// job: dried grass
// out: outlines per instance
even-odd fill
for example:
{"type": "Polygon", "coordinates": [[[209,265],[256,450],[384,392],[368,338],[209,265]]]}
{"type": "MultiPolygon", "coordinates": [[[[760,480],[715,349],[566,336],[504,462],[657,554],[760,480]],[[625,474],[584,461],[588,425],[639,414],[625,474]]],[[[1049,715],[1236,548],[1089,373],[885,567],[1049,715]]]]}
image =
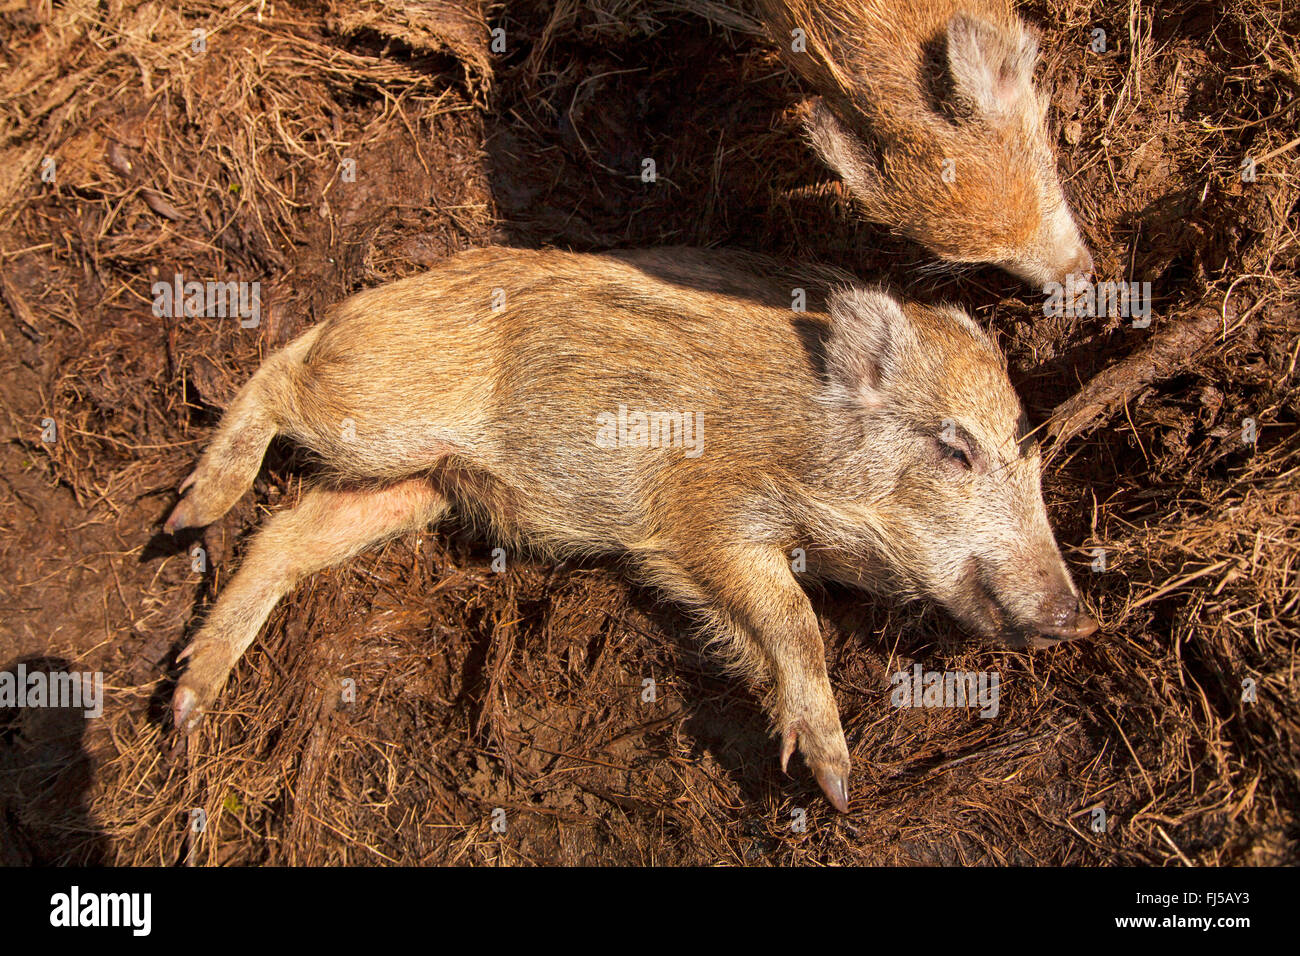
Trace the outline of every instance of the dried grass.
{"type": "Polygon", "coordinates": [[[999,273],[931,276],[924,253],[852,218],[841,190],[801,145],[793,113],[799,92],[745,12],[698,0],[569,0],[486,9],[512,40],[508,54],[484,58],[481,8],[445,3],[332,5],[72,1],[4,11],[0,33],[0,335],[4,338],[0,504],[0,657],[105,670],[111,691],[105,718],[83,724],[0,715],[0,860],[131,864],[846,863],[1210,864],[1295,862],[1300,791],[1295,675],[1300,529],[1297,104],[1300,20],[1284,4],[1255,0],[1161,8],[1096,0],[1047,0],[1025,11],[1041,25],[1066,181],[1104,276],[1152,280],[1158,296],[1152,330],[1133,331],[1118,319],[1046,319],[999,273]],[[1087,429],[1059,443],[1044,481],[1054,519],[1108,640],[1034,656],[970,645],[938,611],[885,606],[839,590],[816,594],[856,769],[853,815],[836,818],[803,774],[780,778],[758,705],[692,646],[689,622],[607,566],[518,564],[491,574],[486,544],[462,532],[425,533],[312,579],[280,607],[197,736],[182,746],[164,723],[175,652],[262,514],[297,495],[302,463],[277,448],[253,495],[203,537],[212,572],[192,575],[186,550],[151,536],[221,406],[261,359],[343,294],[492,241],[590,248],[663,242],[726,244],[816,259],[970,304],[1002,340],[1029,406],[1041,418],[1191,310],[1214,308],[1224,321],[1213,341],[1166,379],[1136,382],[1087,429]],[[263,279],[270,308],[257,331],[224,319],[158,320],[148,312],[150,282],[173,274],[263,279]],[[999,670],[1004,696],[1000,716],[890,708],[888,675],[919,661],[932,668],[999,670]],[[658,157],[661,183],[648,192],[636,175],[642,156],[658,157]],[[342,159],[356,158],[365,188],[339,181],[342,159]],[[1107,29],[1110,53],[1086,52],[1096,25],[1107,29]],[[38,440],[42,417],[59,423],[56,445],[38,440]],[[189,52],[196,27],[208,30],[207,53],[189,52]],[[506,808],[508,833],[491,831],[492,809],[506,808]],[[343,679],[356,680],[356,703],[339,704],[343,679]],[[1107,550],[1107,571],[1088,573],[1096,547],[1107,550]],[[1240,179],[1243,157],[1256,157],[1257,182],[1240,179]],[[56,160],[55,184],[38,179],[45,156],[56,160]],[[1243,418],[1256,420],[1258,442],[1241,441],[1243,418]],[[189,828],[193,809],[207,814],[202,836],[189,828]],[[644,679],[656,680],[657,701],[641,701],[644,679]],[[1100,806],[1111,829],[1092,830],[1100,806]]]}

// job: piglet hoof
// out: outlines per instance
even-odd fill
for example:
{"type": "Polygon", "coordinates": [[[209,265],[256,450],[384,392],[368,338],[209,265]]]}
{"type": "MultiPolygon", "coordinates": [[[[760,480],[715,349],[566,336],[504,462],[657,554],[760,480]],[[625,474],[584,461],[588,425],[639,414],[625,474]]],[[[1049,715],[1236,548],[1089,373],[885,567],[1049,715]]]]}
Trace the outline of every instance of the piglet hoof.
{"type": "Polygon", "coordinates": [[[800,749],[817,782],[830,803],[841,813],[849,813],[848,779],[849,763],[846,743],[841,730],[837,728],[833,734],[826,734],[826,741],[819,741],[801,722],[788,727],[782,734],[780,759],[783,772],[788,773],[788,762],[796,747],[800,749]]]}
{"type": "Polygon", "coordinates": [[[188,735],[196,728],[203,713],[197,693],[191,688],[182,685],[177,688],[173,696],[172,707],[173,722],[176,729],[188,735]]]}
{"type": "Polygon", "coordinates": [[[849,813],[849,801],[847,775],[831,768],[824,767],[814,771],[814,775],[826,797],[837,810],[842,813],[849,813]]]}
{"type": "Polygon", "coordinates": [[[174,508],[167,519],[163,527],[165,533],[173,535],[178,531],[194,526],[195,522],[190,518],[188,505],[189,497],[181,499],[174,508]]]}
{"type": "Polygon", "coordinates": [[[797,727],[789,727],[782,735],[782,740],[780,758],[782,772],[788,775],[788,763],[796,748],[798,737],[798,731],[797,727]]]}
{"type": "Polygon", "coordinates": [[[181,499],[175,506],[164,524],[164,532],[174,535],[178,531],[194,526],[197,522],[193,516],[194,504],[192,496],[185,494],[199,477],[197,468],[185,478],[178,488],[181,499]]]}

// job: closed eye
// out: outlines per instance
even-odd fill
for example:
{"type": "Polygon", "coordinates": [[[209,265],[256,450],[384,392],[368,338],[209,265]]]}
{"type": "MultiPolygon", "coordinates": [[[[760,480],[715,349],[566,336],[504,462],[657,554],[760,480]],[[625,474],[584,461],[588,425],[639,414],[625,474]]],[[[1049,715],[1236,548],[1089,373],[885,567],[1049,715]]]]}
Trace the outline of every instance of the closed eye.
{"type": "Polygon", "coordinates": [[[985,466],[984,461],[972,436],[959,424],[951,419],[944,419],[939,429],[930,433],[931,439],[935,442],[942,457],[950,460],[954,463],[953,467],[959,467],[966,471],[974,471],[977,464],[982,472],[985,466]]]}
{"type": "Polygon", "coordinates": [[[969,470],[973,467],[968,455],[964,450],[951,444],[941,441],[940,444],[941,453],[946,457],[954,460],[960,463],[965,469],[969,470]]]}

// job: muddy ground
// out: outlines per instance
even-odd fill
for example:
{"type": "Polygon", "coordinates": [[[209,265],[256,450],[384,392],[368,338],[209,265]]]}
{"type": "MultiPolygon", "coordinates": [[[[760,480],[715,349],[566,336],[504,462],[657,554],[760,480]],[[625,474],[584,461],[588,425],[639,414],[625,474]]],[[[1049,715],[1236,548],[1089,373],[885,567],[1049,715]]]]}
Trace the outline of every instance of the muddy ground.
{"type": "Polygon", "coordinates": [[[1035,294],[996,270],[935,274],[925,251],[857,218],[841,188],[800,140],[796,115],[803,91],[743,11],[698,0],[561,0],[557,3],[198,2],[0,0],[0,669],[103,671],[108,698],[101,718],[48,709],[0,709],[0,861],[8,863],[217,864],[1274,864],[1296,861],[1300,758],[1296,675],[1300,560],[1300,318],[1296,313],[1300,14],[1284,2],[1118,4],[1112,0],[1045,0],[1021,8],[1040,30],[1063,179],[1103,278],[1152,282],[1155,320],[1144,330],[1117,316],[1045,319],[1035,294]],[[834,588],[814,592],[854,766],[852,813],[835,815],[798,762],[784,777],[757,699],[696,648],[692,621],[606,563],[551,564],[515,554],[495,573],[488,541],[455,526],[411,536],[309,580],[277,608],[199,733],[181,742],[166,717],[177,657],[262,517],[298,496],[311,467],[288,445],[274,446],[252,495],[205,532],[173,542],[159,528],[223,407],[261,361],[347,293],[425,268],[457,250],[494,243],[592,250],[670,243],[727,246],[830,263],[925,299],[962,301],[1001,342],[1030,415],[1041,424],[1097,375],[1159,343],[1189,317],[1208,316],[1214,334],[1185,354],[1053,444],[1043,486],[1059,540],[1103,632],[1094,640],[1032,655],[974,642],[935,608],[897,605],[834,588]],[[931,670],[997,670],[1003,679],[1000,714],[891,708],[889,675],[918,663],[931,670]],[[150,285],[175,275],[262,282],[264,320],[154,317],[150,285]],[[656,159],[658,181],[640,180],[642,158],[656,159]],[[506,51],[490,52],[492,27],[505,29],[506,51]]]}

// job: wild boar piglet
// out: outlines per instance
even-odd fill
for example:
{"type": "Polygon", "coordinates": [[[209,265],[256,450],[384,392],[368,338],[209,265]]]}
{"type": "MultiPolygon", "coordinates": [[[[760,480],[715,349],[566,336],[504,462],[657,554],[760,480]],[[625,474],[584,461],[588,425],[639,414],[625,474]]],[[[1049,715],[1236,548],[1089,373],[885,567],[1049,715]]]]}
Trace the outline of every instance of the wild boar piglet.
{"type": "Polygon", "coordinates": [[[279,433],[313,452],[326,479],[266,521],[190,646],[173,702],[176,725],[188,729],[212,702],[278,600],[303,576],[356,555],[389,537],[428,526],[454,507],[478,519],[505,545],[551,555],[618,555],[637,577],[693,611],[728,662],[765,692],[784,768],[797,747],[833,805],[847,810],[850,758],[828,677],[819,625],[801,577],[834,579],[902,598],[932,598],[974,631],[1014,643],[1044,645],[1086,635],[1097,627],[1084,612],[1049,525],[1040,490],[1040,458],[997,347],[962,310],[902,303],[883,291],[847,285],[821,298],[814,292],[829,276],[742,254],[677,249],[591,255],[485,248],[456,256],[429,272],[356,294],[264,364],[234,399],[165,526],[168,532],[213,522],[251,487],[269,442],[279,433]],[[814,289],[807,312],[791,308],[793,287],[814,289]]]}
{"type": "Polygon", "coordinates": [[[1049,99],[1034,86],[1037,38],[1004,0],[757,0],[758,9],[791,66],[817,95],[805,109],[807,133],[815,150],[841,177],[867,219],[890,226],[951,263],[993,263],[1035,285],[1090,277],[1094,264],[1064,197],[1046,121],[1049,99]]]}

